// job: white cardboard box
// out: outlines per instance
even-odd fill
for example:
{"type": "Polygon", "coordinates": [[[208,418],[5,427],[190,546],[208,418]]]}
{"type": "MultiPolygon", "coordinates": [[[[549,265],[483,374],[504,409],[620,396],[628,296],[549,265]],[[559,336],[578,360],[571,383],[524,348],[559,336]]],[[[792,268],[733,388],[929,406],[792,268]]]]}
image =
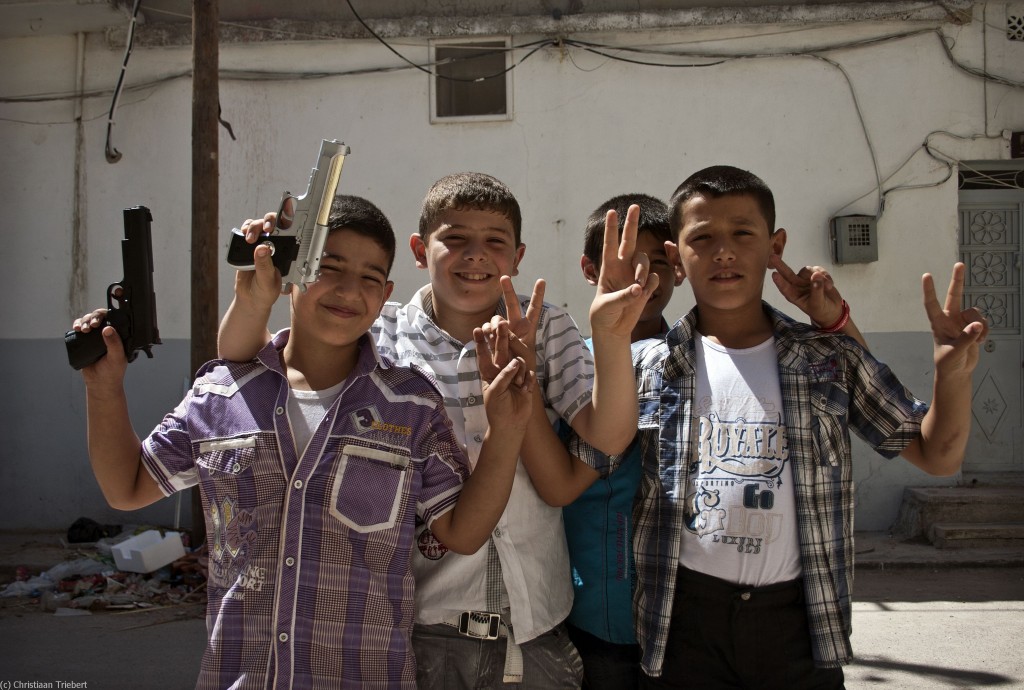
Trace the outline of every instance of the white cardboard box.
{"type": "Polygon", "coordinates": [[[180,533],[176,532],[168,532],[163,537],[158,530],[149,530],[111,547],[118,570],[141,573],[148,573],[158,569],[185,555],[180,533]]]}

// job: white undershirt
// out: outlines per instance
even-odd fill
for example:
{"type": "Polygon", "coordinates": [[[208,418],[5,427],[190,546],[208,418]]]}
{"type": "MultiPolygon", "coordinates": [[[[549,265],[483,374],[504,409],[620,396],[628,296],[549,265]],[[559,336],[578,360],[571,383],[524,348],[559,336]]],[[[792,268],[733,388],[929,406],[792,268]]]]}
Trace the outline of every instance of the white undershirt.
{"type": "Polygon", "coordinates": [[[327,412],[339,395],[345,383],[345,380],[323,391],[308,391],[291,388],[289,392],[288,405],[288,414],[297,455],[301,457],[317,428],[327,412]]]}
{"type": "Polygon", "coordinates": [[[730,349],[701,336],[696,343],[697,372],[689,479],[686,489],[687,523],[683,532],[680,562],[685,567],[740,584],[759,586],[790,580],[800,575],[797,521],[791,470],[774,337],[753,348],[730,349]]]}

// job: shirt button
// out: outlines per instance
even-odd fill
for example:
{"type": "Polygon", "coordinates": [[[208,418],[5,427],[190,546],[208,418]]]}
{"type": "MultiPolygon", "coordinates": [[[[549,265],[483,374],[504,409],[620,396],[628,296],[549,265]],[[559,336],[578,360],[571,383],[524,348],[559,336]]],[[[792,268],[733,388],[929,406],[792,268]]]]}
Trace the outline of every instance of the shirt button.
{"type": "Polygon", "coordinates": [[[743,601],[749,601],[751,597],[751,593],[749,592],[743,592],[740,597],[743,601]]]}
{"type": "Polygon", "coordinates": [[[483,442],[482,441],[482,439],[481,435],[478,434],[474,436],[474,440],[479,443],[483,442]]]}
{"type": "Polygon", "coordinates": [[[281,415],[284,414],[284,408],[279,406],[279,407],[276,408],[276,413],[277,415],[281,415]]]}
{"type": "Polygon", "coordinates": [[[232,468],[234,473],[239,473],[241,469],[241,467],[239,463],[235,463],[232,468]]]}
{"type": "Polygon", "coordinates": [[[500,528],[496,528],[493,533],[495,538],[501,538],[502,534],[502,532],[500,528]]]}
{"type": "Polygon", "coordinates": [[[279,641],[283,643],[288,641],[289,637],[287,633],[280,633],[278,637],[279,637],[279,641]]]}
{"type": "Polygon", "coordinates": [[[294,484],[293,485],[295,489],[301,489],[303,485],[303,484],[302,480],[295,480],[294,484]]]}
{"type": "Polygon", "coordinates": [[[476,397],[474,396],[469,396],[467,400],[468,403],[471,404],[475,404],[476,400],[476,397]]]}
{"type": "Polygon", "coordinates": [[[289,567],[293,567],[295,563],[295,559],[292,557],[287,557],[285,560],[285,564],[289,567]]]}

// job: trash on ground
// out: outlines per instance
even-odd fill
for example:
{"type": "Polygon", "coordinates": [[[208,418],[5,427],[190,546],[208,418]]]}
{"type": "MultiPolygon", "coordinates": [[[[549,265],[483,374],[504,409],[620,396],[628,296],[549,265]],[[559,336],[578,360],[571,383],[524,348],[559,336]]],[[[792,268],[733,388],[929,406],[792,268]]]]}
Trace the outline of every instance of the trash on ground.
{"type": "Polygon", "coordinates": [[[93,543],[66,544],[68,555],[67,559],[38,574],[31,574],[26,567],[16,568],[14,582],[0,583],[0,600],[24,600],[56,615],[85,615],[93,611],[142,611],[205,602],[207,565],[205,545],[188,553],[185,548],[189,535],[171,531],[132,527],[113,537],[104,537],[93,543]]]}

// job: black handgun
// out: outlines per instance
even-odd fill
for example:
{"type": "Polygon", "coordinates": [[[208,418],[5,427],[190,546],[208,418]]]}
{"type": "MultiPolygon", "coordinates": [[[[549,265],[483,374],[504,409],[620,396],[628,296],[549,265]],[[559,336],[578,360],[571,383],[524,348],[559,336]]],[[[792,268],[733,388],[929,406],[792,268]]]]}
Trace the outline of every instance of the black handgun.
{"type": "MultiPolygon", "coordinates": [[[[271,245],[273,265],[280,271],[285,287],[295,283],[302,289],[319,278],[319,268],[325,242],[329,232],[327,224],[339,183],[345,156],[350,153],[350,148],[338,140],[322,140],[316,166],[312,169],[306,191],[302,196],[296,197],[289,192],[284,193],[278,217],[278,225],[268,234],[262,235],[259,242],[271,245]],[[287,230],[279,227],[288,198],[295,200],[292,224],[287,230]]],[[[238,228],[233,228],[227,254],[228,264],[240,270],[254,270],[253,252],[256,245],[248,244],[238,228]]]]}
{"type": "Polygon", "coordinates": [[[152,358],[151,345],[161,344],[157,326],[155,292],[152,278],[153,264],[151,233],[151,213],[147,207],[139,206],[123,210],[125,237],[122,241],[123,279],[107,287],[107,315],[102,327],[83,333],[70,330],[64,336],[70,365],[77,370],[90,365],[105,355],[107,351],[101,333],[106,324],[113,326],[122,339],[127,360],[134,361],[140,349],[152,358]]]}

